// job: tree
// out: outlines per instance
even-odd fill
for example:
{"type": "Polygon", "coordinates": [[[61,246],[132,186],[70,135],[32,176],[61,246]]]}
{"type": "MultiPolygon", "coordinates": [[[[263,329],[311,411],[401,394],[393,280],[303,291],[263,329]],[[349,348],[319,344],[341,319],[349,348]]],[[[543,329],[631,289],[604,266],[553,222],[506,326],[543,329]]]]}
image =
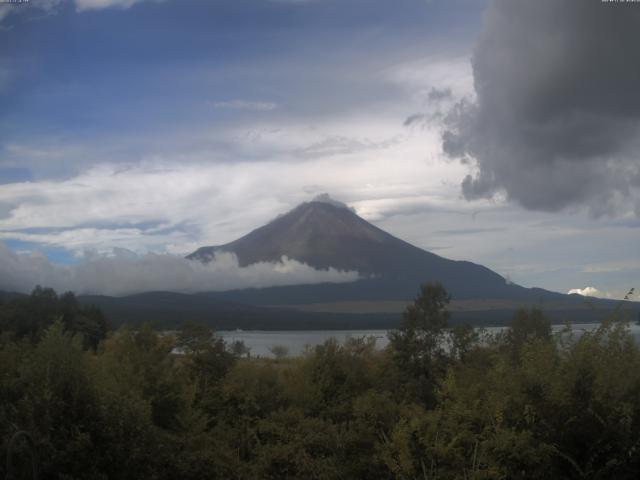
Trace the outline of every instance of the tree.
{"type": "Polygon", "coordinates": [[[521,309],[516,312],[509,328],[505,334],[505,340],[514,357],[518,357],[524,345],[528,344],[535,340],[546,342],[550,341],[552,337],[551,323],[544,315],[541,309],[535,307],[530,310],[521,309]]]}
{"type": "Polygon", "coordinates": [[[176,346],[183,351],[186,357],[188,367],[191,371],[198,386],[199,393],[203,394],[216,382],[224,377],[236,361],[236,356],[227,350],[225,342],[221,337],[217,337],[209,328],[204,325],[193,322],[185,322],[178,335],[176,346]]]}
{"type": "Polygon", "coordinates": [[[109,328],[106,320],[100,309],[94,306],[80,304],[72,292],[67,292],[60,296],[52,289],[37,286],[29,296],[15,298],[0,306],[0,331],[14,338],[27,338],[33,342],[38,341],[45,330],[57,321],[61,322],[66,332],[79,335],[85,348],[95,349],[101,341],[105,339],[109,328]]]}
{"type": "Polygon", "coordinates": [[[401,375],[408,376],[409,384],[413,386],[416,395],[428,404],[433,404],[436,376],[443,373],[443,359],[444,355],[443,342],[449,318],[449,313],[446,308],[451,298],[441,283],[421,285],[419,294],[412,305],[409,305],[403,314],[403,318],[399,329],[389,333],[390,346],[396,363],[400,371],[401,375]]]}
{"type": "Polygon", "coordinates": [[[271,353],[276,359],[277,360],[281,360],[288,356],[289,352],[289,348],[283,345],[275,345],[271,347],[270,346],[269,350],[271,353]]]}
{"type": "Polygon", "coordinates": [[[250,359],[250,348],[241,340],[235,340],[230,344],[229,348],[232,354],[238,358],[246,357],[250,359]]]}
{"type": "Polygon", "coordinates": [[[471,350],[477,343],[479,338],[478,334],[472,325],[465,323],[454,326],[451,330],[451,335],[450,339],[451,343],[451,353],[452,357],[457,358],[463,362],[471,350]]]}
{"type": "Polygon", "coordinates": [[[186,355],[197,355],[207,350],[211,345],[214,339],[214,334],[207,326],[195,322],[187,321],[182,326],[178,333],[176,341],[176,346],[181,349],[186,355]]]}

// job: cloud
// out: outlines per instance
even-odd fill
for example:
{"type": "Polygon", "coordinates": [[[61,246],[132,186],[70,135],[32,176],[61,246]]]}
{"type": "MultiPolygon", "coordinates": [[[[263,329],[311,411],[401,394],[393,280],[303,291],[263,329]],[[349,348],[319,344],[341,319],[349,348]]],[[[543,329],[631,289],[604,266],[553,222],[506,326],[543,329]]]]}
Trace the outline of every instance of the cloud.
{"type": "Polygon", "coordinates": [[[640,272],[640,261],[629,259],[615,262],[608,262],[596,264],[587,264],[583,266],[583,271],[586,273],[606,273],[630,271],[636,271],[640,272]]]}
{"type": "Polygon", "coordinates": [[[344,154],[350,154],[362,152],[369,150],[381,150],[388,149],[401,142],[403,138],[398,136],[377,141],[373,141],[366,139],[359,139],[340,136],[325,137],[321,140],[305,147],[296,152],[299,157],[306,158],[313,158],[330,156],[344,154]]]}
{"type": "MultiPolygon", "coordinates": [[[[37,1],[27,1],[11,3],[11,2],[0,4],[0,24],[7,17],[14,14],[22,15],[37,12],[38,15],[55,13],[59,5],[66,0],[39,0],[37,1]]],[[[11,28],[10,26],[6,28],[11,28]]]]}
{"type": "Polygon", "coordinates": [[[433,233],[436,235],[441,235],[448,236],[459,235],[468,236],[477,234],[490,233],[502,233],[507,229],[503,227],[489,227],[487,228],[467,228],[444,230],[440,230],[433,233]]]}
{"type": "Polygon", "coordinates": [[[13,9],[11,8],[12,6],[8,4],[1,4],[0,7],[0,22],[11,13],[12,13],[13,9]]]}
{"type": "MultiPolygon", "coordinates": [[[[106,251],[112,247],[126,248],[139,252],[147,251],[189,253],[199,246],[226,243],[320,193],[327,192],[355,207],[360,214],[376,219],[391,209],[395,212],[429,206],[458,203],[456,180],[466,171],[462,166],[425,157],[425,150],[436,156],[439,149],[437,133],[406,130],[396,115],[372,115],[368,112],[361,117],[353,115],[310,123],[278,119],[222,129],[208,129],[211,143],[194,151],[187,145],[205,143],[199,131],[193,137],[167,134],[173,150],[131,162],[121,161],[93,164],[67,176],[48,179],[36,176],[33,180],[4,184],[0,190],[0,240],[15,240],[51,247],[61,247],[77,252],[90,248],[106,251]],[[366,147],[342,151],[333,149],[302,159],[299,154],[327,138],[334,138],[339,131],[345,139],[353,139],[366,147]],[[226,150],[218,149],[218,143],[224,144],[226,150]]],[[[10,148],[34,157],[37,166],[48,148],[24,143],[10,148]]],[[[66,153],[53,162],[58,165],[66,153]]]]}
{"type": "Polygon", "coordinates": [[[429,91],[427,95],[427,99],[432,102],[440,102],[446,100],[451,99],[453,94],[450,88],[445,88],[439,89],[434,87],[429,91]]]}
{"type": "Polygon", "coordinates": [[[572,289],[567,292],[569,294],[577,294],[583,296],[591,297],[608,298],[610,297],[610,295],[599,290],[597,288],[588,286],[588,287],[572,289]]]}
{"type": "Polygon", "coordinates": [[[486,13],[484,28],[476,45],[472,63],[476,98],[460,101],[449,113],[442,139],[444,152],[477,168],[462,181],[462,192],[467,199],[488,198],[501,194],[529,209],[555,211],[572,206],[587,206],[593,215],[638,215],[640,211],[640,162],[637,154],[640,143],[640,50],[628,47],[640,43],[640,9],[631,4],[602,2],[598,0],[570,0],[559,2],[552,0],[493,0],[486,13]]]}
{"type": "Polygon", "coordinates": [[[268,1],[272,3],[293,4],[305,4],[313,2],[317,0],[270,0],[268,1]]]}
{"type": "Polygon", "coordinates": [[[432,56],[405,62],[395,65],[387,70],[384,75],[389,82],[405,90],[416,102],[427,106],[432,103],[438,103],[461,97],[470,97],[474,96],[473,83],[473,77],[468,55],[449,57],[432,56]]]}
{"type": "Polygon", "coordinates": [[[328,204],[340,208],[346,209],[356,213],[354,209],[346,204],[333,198],[327,193],[323,193],[316,195],[313,199],[314,202],[319,202],[328,204]]]}
{"type": "Polygon", "coordinates": [[[403,123],[404,126],[410,126],[414,124],[419,124],[423,123],[428,120],[428,118],[425,114],[419,113],[415,114],[413,114],[406,118],[404,122],[403,123]]]}
{"type": "Polygon", "coordinates": [[[0,269],[3,273],[0,279],[0,290],[8,291],[29,292],[38,284],[52,287],[59,291],[74,291],[79,294],[100,294],[118,296],[150,291],[168,291],[189,293],[300,284],[353,282],[359,278],[358,273],[341,271],[331,268],[327,270],[317,270],[306,264],[284,257],[278,263],[258,263],[245,267],[239,267],[236,256],[229,253],[218,253],[214,260],[206,264],[171,255],[150,254],[140,255],[121,249],[116,249],[108,256],[88,252],[79,263],[72,265],[57,265],[50,262],[42,254],[20,255],[13,252],[0,242],[0,269]]]}
{"type": "Polygon", "coordinates": [[[228,101],[212,102],[211,106],[216,109],[250,110],[255,111],[269,111],[274,110],[279,107],[276,103],[264,101],[255,101],[237,100],[228,101]]]}
{"type": "MultiPolygon", "coordinates": [[[[95,10],[110,8],[116,8],[127,9],[137,3],[140,3],[146,0],[74,0],[74,2],[78,11],[95,10]]],[[[163,1],[161,0],[153,0],[156,1],[163,1]]]]}
{"type": "MultiPolygon", "coordinates": [[[[28,0],[21,3],[10,3],[0,4],[0,24],[9,16],[14,14],[23,15],[42,15],[43,13],[48,15],[57,13],[59,7],[69,0],[28,0]]],[[[127,9],[137,3],[149,1],[161,2],[165,0],[71,0],[75,6],[78,12],[93,10],[99,10],[109,8],[114,8],[127,9]]]]}

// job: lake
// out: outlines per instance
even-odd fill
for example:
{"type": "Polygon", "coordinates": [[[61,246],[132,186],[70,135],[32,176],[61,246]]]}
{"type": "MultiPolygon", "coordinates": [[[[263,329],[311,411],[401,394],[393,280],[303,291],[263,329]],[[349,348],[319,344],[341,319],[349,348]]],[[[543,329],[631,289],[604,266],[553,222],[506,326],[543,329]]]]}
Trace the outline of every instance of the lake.
{"type": "MultiPolygon", "coordinates": [[[[252,356],[269,357],[273,356],[269,349],[275,346],[283,346],[287,348],[290,356],[297,356],[303,353],[307,346],[312,347],[323,343],[330,338],[335,338],[341,345],[349,338],[358,338],[372,336],[376,338],[376,344],[378,348],[384,348],[388,343],[387,330],[324,330],[322,331],[220,331],[216,333],[228,343],[240,340],[249,348],[252,356]]],[[[577,335],[595,329],[600,324],[594,323],[583,323],[581,324],[573,324],[573,330],[577,335]]],[[[635,324],[629,324],[630,331],[636,340],[640,342],[640,326],[635,324]]],[[[496,333],[507,327],[488,327],[484,329],[489,333],[496,333]]],[[[553,325],[553,331],[559,331],[565,325],[553,325]]]]}
{"type": "Polygon", "coordinates": [[[228,343],[240,340],[249,348],[252,356],[273,357],[269,349],[275,346],[283,346],[287,348],[290,356],[297,356],[303,353],[307,346],[312,347],[323,343],[330,338],[335,338],[341,345],[349,338],[356,338],[372,336],[376,338],[376,345],[381,349],[388,344],[387,330],[327,330],[323,331],[219,331],[215,333],[222,337],[228,343]]]}

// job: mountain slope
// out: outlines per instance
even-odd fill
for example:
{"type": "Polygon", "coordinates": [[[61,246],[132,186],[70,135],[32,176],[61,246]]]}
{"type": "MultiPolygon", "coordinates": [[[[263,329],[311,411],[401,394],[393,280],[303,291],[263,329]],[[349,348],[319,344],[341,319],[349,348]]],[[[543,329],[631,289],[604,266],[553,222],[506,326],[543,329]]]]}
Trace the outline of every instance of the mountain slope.
{"type": "Polygon", "coordinates": [[[278,261],[284,255],[306,263],[316,268],[334,267],[346,270],[357,270],[366,274],[385,274],[400,267],[390,257],[401,253],[401,258],[406,258],[406,249],[414,247],[390,235],[365,221],[349,210],[321,202],[309,202],[301,205],[264,226],[233,242],[217,247],[203,247],[188,258],[205,259],[216,251],[225,251],[234,252],[243,266],[260,261],[278,261]]]}
{"type": "Polygon", "coordinates": [[[217,252],[231,252],[236,254],[242,266],[262,261],[272,262],[278,261],[284,256],[306,263],[318,269],[332,267],[343,270],[357,270],[364,278],[356,283],[337,286],[309,286],[303,289],[311,301],[325,301],[355,299],[410,299],[414,296],[419,284],[430,281],[440,281],[457,298],[493,298],[526,299],[561,295],[538,289],[534,291],[507,282],[503,277],[483,266],[465,261],[453,261],[423,250],[395,237],[364,220],[348,209],[322,202],[314,201],[303,204],[239,239],[221,246],[202,247],[186,258],[209,262],[217,252]]]}

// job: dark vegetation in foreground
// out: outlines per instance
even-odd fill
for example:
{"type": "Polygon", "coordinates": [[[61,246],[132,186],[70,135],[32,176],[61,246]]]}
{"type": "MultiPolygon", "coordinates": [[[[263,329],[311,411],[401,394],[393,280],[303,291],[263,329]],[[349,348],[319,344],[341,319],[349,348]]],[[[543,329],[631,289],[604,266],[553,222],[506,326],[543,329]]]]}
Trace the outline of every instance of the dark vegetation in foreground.
{"type": "MultiPolygon", "coordinates": [[[[206,327],[188,323],[174,336],[162,335],[147,326],[135,330],[125,327],[110,332],[99,310],[80,306],[71,293],[59,297],[51,290],[37,289],[30,297],[6,301],[0,308],[0,453],[4,461],[10,438],[18,431],[27,431],[33,440],[41,478],[80,479],[390,479],[638,478],[640,474],[640,350],[615,312],[595,331],[576,338],[568,330],[555,337],[540,310],[518,311],[509,329],[495,337],[483,337],[467,325],[448,328],[447,295],[441,285],[425,285],[413,305],[405,311],[400,328],[390,334],[390,345],[383,351],[376,350],[372,339],[354,339],[342,346],[331,340],[296,359],[250,359],[242,344],[226,345],[206,327]],[[184,355],[171,353],[179,346],[184,355]]],[[[13,478],[28,478],[30,459],[24,443],[16,442],[12,448],[13,478]]],[[[1,462],[0,479],[7,474],[1,462]]]]}

